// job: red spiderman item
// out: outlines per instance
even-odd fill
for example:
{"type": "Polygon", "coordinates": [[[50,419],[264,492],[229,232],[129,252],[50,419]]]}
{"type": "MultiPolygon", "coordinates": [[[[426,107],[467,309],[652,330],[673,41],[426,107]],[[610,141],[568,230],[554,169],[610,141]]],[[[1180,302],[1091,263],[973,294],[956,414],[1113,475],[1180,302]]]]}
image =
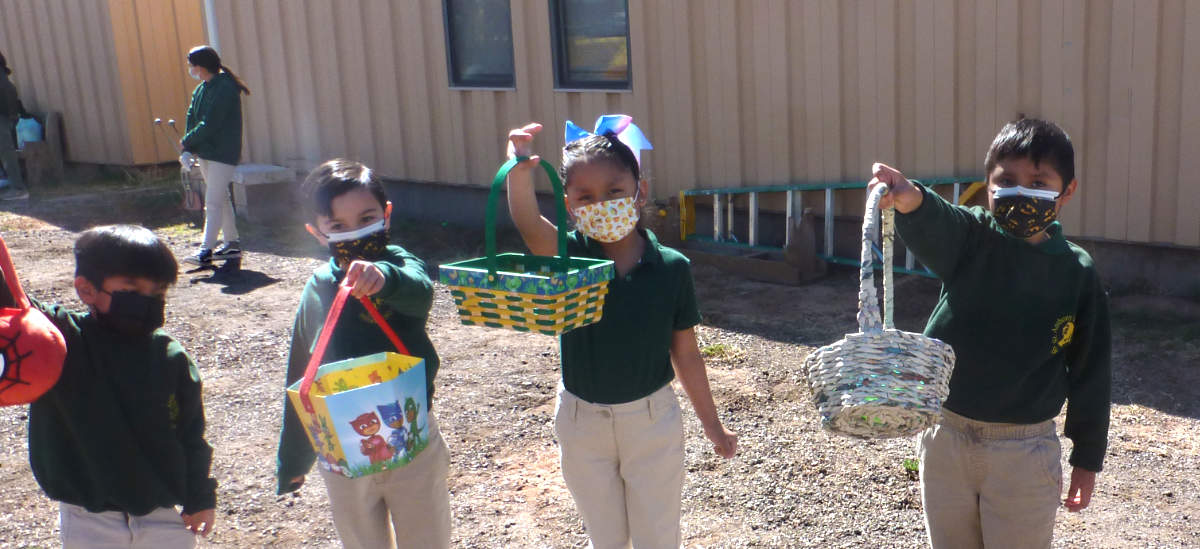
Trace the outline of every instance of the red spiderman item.
{"type": "Polygon", "coordinates": [[[371,464],[388,461],[394,457],[393,450],[378,433],[380,429],[380,420],[374,412],[367,412],[349,422],[359,435],[366,437],[360,443],[360,450],[363,455],[367,456],[371,464]]]}
{"type": "Polygon", "coordinates": [[[12,264],[7,247],[0,238],[0,267],[14,303],[0,309],[0,406],[28,404],[36,400],[53,387],[61,375],[66,353],[65,340],[54,324],[39,310],[32,308],[28,299],[21,287],[12,264]]]}

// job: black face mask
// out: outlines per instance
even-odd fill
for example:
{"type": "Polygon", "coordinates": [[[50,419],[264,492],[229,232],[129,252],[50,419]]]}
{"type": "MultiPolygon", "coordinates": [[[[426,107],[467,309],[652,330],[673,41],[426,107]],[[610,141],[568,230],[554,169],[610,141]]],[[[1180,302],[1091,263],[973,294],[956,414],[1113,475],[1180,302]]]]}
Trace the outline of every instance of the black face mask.
{"type": "Polygon", "coordinates": [[[374,261],[383,256],[389,242],[389,231],[385,228],[356,239],[327,243],[333,257],[340,268],[345,269],[354,260],[360,260],[374,261]]]}
{"type": "Polygon", "coordinates": [[[111,300],[108,313],[95,312],[100,324],[111,330],[129,336],[147,336],[165,323],[165,298],[160,296],[146,296],[134,291],[118,291],[109,293],[111,300]]]}
{"type": "Polygon", "coordinates": [[[993,191],[993,200],[994,206],[993,215],[1006,232],[1019,238],[1028,238],[1046,229],[1056,218],[1056,200],[1060,193],[1028,189],[1021,187],[1012,187],[993,191]]]}

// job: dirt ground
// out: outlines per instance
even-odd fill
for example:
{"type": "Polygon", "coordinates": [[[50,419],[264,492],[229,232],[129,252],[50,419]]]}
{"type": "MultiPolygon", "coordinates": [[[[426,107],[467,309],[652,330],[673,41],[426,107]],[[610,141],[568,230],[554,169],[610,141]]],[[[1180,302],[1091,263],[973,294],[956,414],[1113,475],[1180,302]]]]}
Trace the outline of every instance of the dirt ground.
{"type": "MultiPolygon", "coordinates": [[[[683,528],[687,547],[924,547],[919,487],[902,462],[914,456],[913,440],[861,441],[831,436],[821,430],[803,382],[802,363],[807,353],[854,328],[855,276],[841,269],[815,285],[787,287],[740,280],[698,265],[694,272],[704,321],[699,331],[721,417],[740,437],[740,454],[729,462],[715,457],[685,399],[688,477],[685,486],[683,528]]],[[[315,474],[298,495],[276,496],[273,476],[287,344],[300,289],[322,254],[298,226],[247,227],[245,271],[231,279],[183,276],[169,295],[166,327],[195,358],[204,376],[209,440],[215,449],[213,473],[220,483],[216,530],[203,547],[337,547],[323,486],[315,474]]],[[[428,330],[442,358],[436,411],[452,455],[450,479],[454,547],[581,547],[586,545],[582,524],[561,478],[551,426],[557,371],[557,344],[551,337],[459,325],[448,290],[439,284],[428,330]]],[[[1114,404],[1108,457],[1091,507],[1081,514],[1060,513],[1054,547],[1127,548],[1200,546],[1200,412],[1200,303],[1144,296],[1114,296],[1114,404]]],[[[1,205],[0,229],[30,294],[80,307],[71,287],[73,261],[70,250],[77,232],[93,224],[119,222],[145,223],[167,237],[178,258],[191,251],[200,234],[171,213],[170,196],[107,193],[1,205]]],[[[26,407],[0,408],[0,547],[57,546],[57,506],[42,495],[29,470],[26,453],[26,407]]],[[[435,225],[397,227],[392,237],[435,266],[439,262],[479,255],[479,232],[435,225]]],[[[898,326],[918,332],[937,295],[935,281],[903,276],[898,281],[898,326]]]]}

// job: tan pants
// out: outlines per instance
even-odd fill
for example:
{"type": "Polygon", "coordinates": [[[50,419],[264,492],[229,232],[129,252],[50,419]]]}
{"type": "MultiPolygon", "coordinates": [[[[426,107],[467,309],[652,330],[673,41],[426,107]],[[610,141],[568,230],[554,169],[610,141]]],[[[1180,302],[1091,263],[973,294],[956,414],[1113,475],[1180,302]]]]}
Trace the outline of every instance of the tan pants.
{"type": "Polygon", "coordinates": [[[600,549],[626,548],[631,544],[638,549],[678,548],[681,541],[680,526],[682,490],[684,475],[684,436],[678,399],[669,383],[649,396],[632,402],[614,405],[592,404],[573,395],[560,385],[555,418],[555,430],[560,446],[560,459],[564,478],[582,517],[593,547],[600,549]]]}
{"type": "Polygon", "coordinates": [[[82,507],[60,502],[60,539],[65,549],[189,549],[195,547],[196,535],[186,528],[178,511],[173,508],[161,508],[141,517],[115,511],[93,513],[82,507]]]}
{"type": "Polygon", "coordinates": [[[334,523],[345,549],[423,548],[448,548],[450,544],[451,522],[447,480],[449,464],[448,448],[438,429],[434,416],[430,413],[428,426],[429,444],[414,460],[404,467],[353,479],[320,470],[328,491],[334,523]]]}
{"type": "Polygon", "coordinates": [[[203,248],[213,249],[218,241],[219,232],[225,241],[239,240],[230,192],[230,187],[236,166],[202,159],[198,163],[205,185],[205,220],[203,248]]]}
{"type": "Polygon", "coordinates": [[[1053,420],[1028,425],[980,422],[943,410],[943,420],[918,437],[922,499],[930,544],[934,549],[1011,548],[1050,548],[1062,488],[1061,449],[1053,420]]]}

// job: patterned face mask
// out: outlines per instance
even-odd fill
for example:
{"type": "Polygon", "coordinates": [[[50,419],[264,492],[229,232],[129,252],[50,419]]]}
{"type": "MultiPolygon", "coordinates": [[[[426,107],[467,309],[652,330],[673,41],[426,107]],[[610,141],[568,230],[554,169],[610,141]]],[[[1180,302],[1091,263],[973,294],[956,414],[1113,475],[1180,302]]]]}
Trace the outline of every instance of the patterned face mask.
{"type": "Polygon", "coordinates": [[[637,207],[637,201],[640,190],[632,197],[627,197],[589,204],[573,210],[576,228],[585,235],[601,242],[608,243],[616,242],[627,236],[634,230],[639,219],[639,213],[637,207]]]}
{"type": "Polygon", "coordinates": [[[1020,186],[996,189],[993,193],[994,216],[1007,233],[1020,238],[1028,238],[1046,229],[1056,218],[1056,200],[1061,194],[1053,191],[1029,189],[1020,186]]]}
{"type": "Polygon", "coordinates": [[[389,234],[385,224],[385,220],[381,219],[377,222],[357,230],[337,233],[331,233],[326,236],[331,253],[339,267],[344,269],[353,261],[359,259],[370,261],[376,260],[383,255],[389,242],[389,234]]]}

